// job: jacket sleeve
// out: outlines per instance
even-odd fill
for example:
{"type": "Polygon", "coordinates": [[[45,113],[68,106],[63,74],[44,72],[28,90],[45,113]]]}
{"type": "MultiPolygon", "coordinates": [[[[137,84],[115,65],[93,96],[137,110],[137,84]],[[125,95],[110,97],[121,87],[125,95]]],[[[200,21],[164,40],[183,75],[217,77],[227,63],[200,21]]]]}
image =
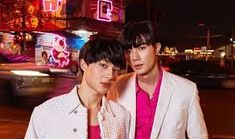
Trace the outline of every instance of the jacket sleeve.
{"type": "Polygon", "coordinates": [[[199,100],[198,91],[196,85],[195,86],[193,90],[193,96],[190,102],[190,104],[188,112],[188,117],[187,132],[189,139],[208,139],[208,134],[206,126],[204,119],[203,113],[201,109],[199,100]]]}
{"type": "Polygon", "coordinates": [[[33,110],[29,123],[26,133],[24,139],[39,139],[36,132],[35,120],[37,120],[35,118],[36,114],[34,113],[36,113],[34,108],[34,112],[33,110]]]}

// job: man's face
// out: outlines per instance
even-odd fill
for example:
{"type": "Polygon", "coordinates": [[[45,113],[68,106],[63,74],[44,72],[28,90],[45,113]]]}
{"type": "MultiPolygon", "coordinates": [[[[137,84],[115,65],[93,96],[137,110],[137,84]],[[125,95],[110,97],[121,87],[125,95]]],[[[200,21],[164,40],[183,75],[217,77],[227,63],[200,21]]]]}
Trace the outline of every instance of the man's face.
{"type": "Polygon", "coordinates": [[[84,69],[84,78],[88,86],[93,90],[95,91],[92,91],[98,95],[105,95],[113,83],[116,79],[118,75],[120,69],[117,67],[116,67],[111,63],[104,60],[103,60],[87,65],[86,69],[84,69]]]}
{"type": "Polygon", "coordinates": [[[128,63],[136,73],[136,74],[141,75],[146,75],[152,71],[157,65],[157,59],[156,55],[160,49],[160,45],[159,47],[158,44],[156,46],[144,44],[143,44],[138,47],[135,48],[133,47],[130,49],[126,51],[126,55],[128,63]]]}

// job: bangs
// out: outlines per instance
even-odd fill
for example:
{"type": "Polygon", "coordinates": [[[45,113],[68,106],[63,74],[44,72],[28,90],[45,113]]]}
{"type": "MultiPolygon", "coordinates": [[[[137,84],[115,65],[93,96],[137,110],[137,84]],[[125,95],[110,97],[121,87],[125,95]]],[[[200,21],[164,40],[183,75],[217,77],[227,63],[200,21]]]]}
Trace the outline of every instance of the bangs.
{"type": "Polygon", "coordinates": [[[129,39],[128,39],[123,43],[122,43],[124,50],[131,49],[133,46],[135,48],[141,46],[139,45],[146,44],[147,43],[145,37],[144,39],[143,35],[139,34],[135,36],[133,36],[129,39]],[[130,41],[127,41],[128,40],[130,41]]]}
{"type": "Polygon", "coordinates": [[[125,69],[126,65],[125,56],[123,51],[119,42],[115,40],[110,40],[98,38],[97,39],[91,40],[87,42],[81,50],[80,52],[79,59],[82,59],[82,57],[87,64],[95,63],[99,61],[104,60],[108,62],[110,62],[114,65],[121,68],[121,69],[125,69]]]}
{"type": "Polygon", "coordinates": [[[97,62],[103,60],[107,62],[109,62],[113,64],[115,66],[120,68],[121,69],[125,69],[126,66],[124,53],[121,49],[117,49],[117,48],[113,46],[109,47],[105,46],[107,47],[100,47],[100,49],[97,49],[96,53],[93,53],[93,60],[89,61],[92,62],[97,62]]]}
{"type": "Polygon", "coordinates": [[[128,24],[125,26],[120,39],[122,45],[124,50],[131,49],[133,46],[134,48],[138,47],[143,44],[153,44],[154,42],[154,36],[152,32],[152,29],[150,25],[143,26],[142,24],[134,23],[130,24],[128,24]]]}

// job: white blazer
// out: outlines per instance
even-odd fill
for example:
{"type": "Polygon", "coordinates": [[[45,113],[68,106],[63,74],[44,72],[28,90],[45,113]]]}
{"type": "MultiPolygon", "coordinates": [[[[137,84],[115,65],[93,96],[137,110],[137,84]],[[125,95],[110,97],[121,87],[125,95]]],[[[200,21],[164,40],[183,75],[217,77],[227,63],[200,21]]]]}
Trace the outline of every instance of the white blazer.
{"type": "MultiPolygon", "coordinates": [[[[202,111],[200,107],[199,100],[198,91],[195,83],[183,78],[165,71],[163,70],[162,84],[161,84],[159,97],[153,124],[151,135],[151,139],[185,139],[186,131],[189,139],[208,139],[208,135],[202,111]]],[[[125,107],[130,112],[132,117],[131,120],[130,135],[129,139],[135,139],[136,114],[136,98],[135,79],[136,77],[135,72],[120,76],[120,77],[112,87],[108,93],[108,98],[112,99],[125,107]]]]}
{"type": "MultiPolygon", "coordinates": [[[[34,110],[31,117],[25,137],[25,139],[88,139],[88,119],[87,121],[88,114],[87,110],[81,103],[77,95],[77,87],[75,87],[70,93],[66,94],[53,98],[38,106],[34,110]]],[[[98,114],[98,119],[100,127],[101,133],[101,139],[128,139],[130,118],[131,117],[128,111],[124,109],[121,105],[108,100],[104,96],[102,99],[102,104],[100,112],[98,114]]]]}

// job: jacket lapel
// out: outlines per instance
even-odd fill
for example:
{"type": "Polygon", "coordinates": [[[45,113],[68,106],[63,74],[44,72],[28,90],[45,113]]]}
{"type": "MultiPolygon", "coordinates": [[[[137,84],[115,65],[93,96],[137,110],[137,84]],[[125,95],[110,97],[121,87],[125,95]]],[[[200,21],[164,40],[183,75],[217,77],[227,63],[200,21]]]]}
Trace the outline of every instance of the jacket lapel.
{"type": "Polygon", "coordinates": [[[136,76],[137,75],[133,74],[132,75],[127,83],[127,85],[128,83],[127,88],[128,86],[127,91],[128,89],[127,93],[124,94],[129,96],[124,97],[122,97],[127,99],[123,101],[123,102],[127,103],[123,105],[127,106],[127,108],[131,114],[130,130],[130,134],[129,138],[132,139],[136,138],[135,137],[136,120],[136,91],[135,84],[136,76]]]}
{"type": "Polygon", "coordinates": [[[161,85],[159,97],[157,106],[154,118],[154,121],[151,134],[151,139],[156,139],[159,135],[162,124],[166,113],[171,99],[172,93],[172,92],[171,88],[172,84],[170,80],[169,73],[163,70],[163,74],[162,83],[161,85]]]}

